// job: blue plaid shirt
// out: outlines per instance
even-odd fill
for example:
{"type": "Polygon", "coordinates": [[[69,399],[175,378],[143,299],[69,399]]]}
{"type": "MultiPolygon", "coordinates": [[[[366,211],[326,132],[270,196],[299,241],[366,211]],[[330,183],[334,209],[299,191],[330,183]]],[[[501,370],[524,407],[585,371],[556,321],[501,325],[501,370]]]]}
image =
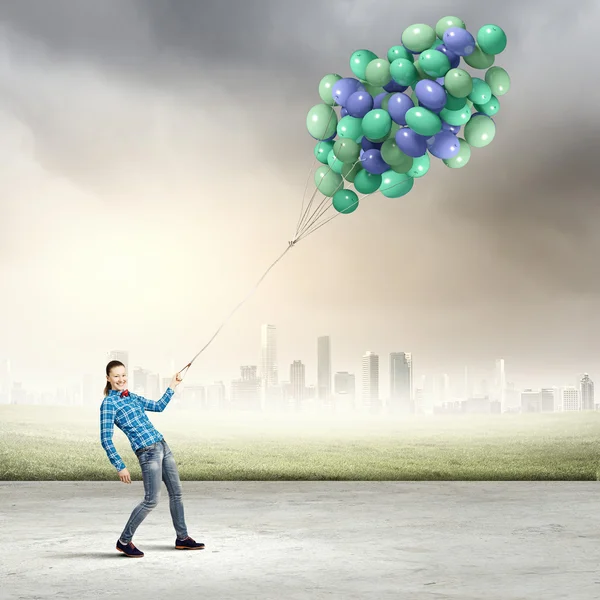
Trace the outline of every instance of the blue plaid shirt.
{"type": "Polygon", "coordinates": [[[117,390],[111,390],[102,403],[100,409],[100,431],[101,443],[112,465],[119,471],[125,468],[125,464],[119,455],[113,443],[113,428],[114,424],[125,433],[129,440],[133,451],[150,445],[163,439],[162,434],[155,428],[144,411],[163,412],[175,392],[169,387],[159,401],[150,401],[129,391],[129,396],[121,397],[121,392],[117,390]]]}

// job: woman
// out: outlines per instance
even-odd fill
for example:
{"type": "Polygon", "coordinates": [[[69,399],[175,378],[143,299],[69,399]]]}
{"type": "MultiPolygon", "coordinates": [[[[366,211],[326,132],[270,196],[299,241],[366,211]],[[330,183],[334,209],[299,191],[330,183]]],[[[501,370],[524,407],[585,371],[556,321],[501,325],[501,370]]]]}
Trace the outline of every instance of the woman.
{"type": "Polygon", "coordinates": [[[145,493],[144,500],[135,507],[116,545],[116,549],[129,557],[143,557],[144,553],[137,549],[132,542],[132,538],[137,528],[159,501],[161,487],[161,479],[165,481],[169,496],[171,516],[176,533],[175,549],[204,549],[204,544],[195,541],[188,536],[184,516],[181,485],[177,467],[173,455],[162,434],[157,431],[144,411],[163,412],[173,395],[175,387],[182,381],[179,373],[175,374],[170,385],[159,401],[150,401],[127,390],[127,374],[124,364],[119,361],[110,361],[106,367],[106,385],[100,411],[101,443],[112,465],[117,469],[120,480],[125,483],[131,483],[130,474],[112,442],[114,424],[125,433],[140,463],[145,493]]]}

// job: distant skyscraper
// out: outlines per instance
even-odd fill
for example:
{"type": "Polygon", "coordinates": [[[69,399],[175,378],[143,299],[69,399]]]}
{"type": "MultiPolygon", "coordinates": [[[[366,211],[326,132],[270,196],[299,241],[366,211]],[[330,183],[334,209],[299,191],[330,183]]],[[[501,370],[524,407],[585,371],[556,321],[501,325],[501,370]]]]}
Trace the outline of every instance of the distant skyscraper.
{"type": "Polygon", "coordinates": [[[261,381],[257,376],[257,366],[240,366],[241,374],[241,378],[231,382],[231,407],[235,410],[260,410],[261,406],[261,381]]]}
{"type": "Polygon", "coordinates": [[[261,357],[260,376],[265,388],[277,386],[278,382],[277,356],[276,329],[275,325],[266,324],[261,325],[261,357]]]}
{"type": "Polygon", "coordinates": [[[332,379],[331,362],[331,349],[329,336],[323,336],[318,338],[317,343],[317,398],[322,402],[329,402],[331,399],[331,383],[332,379]]]}
{"type": "Polygon", "coordinates": [[[557,388],[544,388],[541,390],[542,396],[542,412],[553,412],[557,411],[558,405],[557,392],[557,388]]]}
{"type": "MultiPolygon", "coordinates": [[[[147,397],[146,396],[148,393],[147,389],[148,377],[149,373],[144,369],[140,367],[134,367],[133,372],[133,378],[129,380],[128,387],[137,394],[147,397]]],[[[155,398],[156,400],[159,398],[155,398]]]]}
{"type": "Polygon", "coordinates": [[[543,395],[541,390],[524,389],[521,393],[521,413],[537,413],[542,412],[543,399],[543,395]]]}
{"type": "Polygon", "coordinates": [[[581,402],[581,410],[595,410],[594,397],[594,384],[587,373],[585,373],[580,382],[581,402]]]}
{"type": "Polygon", "coordinates": [[[364,408],[374,409],[378,407],[380,399],[379,394],[379,356],[371,351],[368,351],[362,358],[362,404],[364,408]]]}
{"type": "Polygon", "coordinates": [[[495,379],[496,394],[494,399],[498,400],[500,403],[502,412],[505,412],[506,408],[506,380],[505,363],[504,359],[501,358],[496,360],[495,379]]]}
{"type": "Polygon", "coordinates": [[[162,395],[160,389],[160,379],[158,373],[148,372],[146,376],[146,383],[145,390],[147,395],[146,397],[151,400],[159,400],[162,395]]]}
{"type": "Polygon", "coordinates": [[[399,352],[390,353],[389,373],[390,377],[390,409],[395,412],[400,412],[405,414],[414,412],[413,399],[413,381],[412,358],[411,353],[399,352]]]}
{"type": "Polygon", "coordinates": [[[566,386],[561,389],[561,393],[560,395],[561,399],[562,411],[566,412],[571,411],[577,411],[581,410],[580,394],[578,388],[571,386],[566,386]]]}
{"type": "Polygon", "coordinates": [[[295,360],[290,367],[290,378],[292,398],[298,408],[306,396],[305,365],[299,360],[295,360]]]}
{"type": "Polygon", "coordinates": [[[127,370],[129,369],[129,355],[128,351],[111,351],[107,353],[107,362],[115,360],[122,362],[127,370]]]}

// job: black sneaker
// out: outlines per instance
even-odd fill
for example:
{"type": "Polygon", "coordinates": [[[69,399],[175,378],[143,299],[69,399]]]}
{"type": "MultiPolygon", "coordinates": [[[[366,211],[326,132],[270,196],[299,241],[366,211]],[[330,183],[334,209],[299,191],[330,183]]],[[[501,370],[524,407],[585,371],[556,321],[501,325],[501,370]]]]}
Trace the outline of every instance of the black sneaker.
{"type": "Polygon", "coordinates": [[[189,536],[183,540],[176,539],[175,544],[175,548],[178,549],[193,550],[200,549],[204,549],[205,545],[203,544],[205,543],[197,542],[189,536]]]}
{"type": "Polygon", "coordinates": [[[120,540],[117,540],[116,549],[124,554],[129,557],[133,557],[138,558],[144,557],[144,553],[135,547],[133,543],[129,542],[128,544],[122,544],[120,540]]]}

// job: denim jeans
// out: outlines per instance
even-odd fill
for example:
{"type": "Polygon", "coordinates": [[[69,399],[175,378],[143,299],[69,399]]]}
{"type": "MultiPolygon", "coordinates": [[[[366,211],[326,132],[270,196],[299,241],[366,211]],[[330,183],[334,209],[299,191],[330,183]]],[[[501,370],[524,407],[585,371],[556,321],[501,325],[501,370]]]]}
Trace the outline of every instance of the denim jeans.
{"type": "Polygon", "coordinates": [[[135,507],[120,537],[121,542],[126,544],[131,541],[137,528],[158,503],[161,491],[161,478],[165,484],[169,495],[170,511],[177,538],[182,539],[186,538],[188,534],[184,516],[184,510],[182,498],[182,489],[177,467],[174,457],[166,441],[164,439],[149,446],[136,451],[142,472],[145,493],[144,500],[135,507]]]}

